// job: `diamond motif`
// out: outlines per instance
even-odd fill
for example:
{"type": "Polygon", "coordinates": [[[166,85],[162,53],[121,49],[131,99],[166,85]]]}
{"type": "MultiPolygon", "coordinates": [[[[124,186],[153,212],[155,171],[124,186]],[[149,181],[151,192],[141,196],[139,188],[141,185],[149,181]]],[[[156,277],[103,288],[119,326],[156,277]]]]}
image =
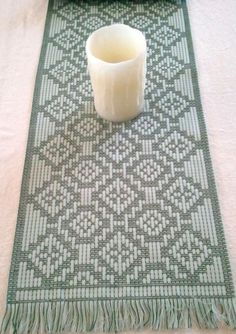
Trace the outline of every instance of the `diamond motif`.
{"type": "Polygon", "coordinates": [[[120,275],[128,269],[132,265],[134,261],[136,261],[141,254],[141,250],[135,246],[132,242],[119,231],[119,232],[108,241],[98,253],[101,258],[116,272],[120,275]]]}
{"type": "Polygon", "coordinates": [[[76,33],[71,29],[67,28],[63,33],[58,35],[54,40],[56,42],[63,48],[67,50],[74,48],[78,43],[78,37],[76,33]]]}
{"type": "Polygon", "coordinates": [[[92,17],[90,18],[91,17],[87,18],[87,20],[83,23],[84,25],[86,30],[88,31],[92,31],[98,29],[104,25],[104,21],[103,21],[97,17],[95,16],[92,17]]]}
{"type": "Polygon", "coordinates": [[[173,45],[176,40],[178,39],[179,35],[176,31],[168,26],[163,26],[159,29],[158,29],[156,33],[155,32],[153,38],[156,39],[161,44],[165,46],[173,45]]]}
{"type": "Polygon", "coordinates": [[[82,6],[77,6],[77,5],[73,3],[68,3],[70,4],[63,6],[59,11],[58,9],[58,14],[61,15],[69,21],[73,21],[80,18],[81,14],[85,12],[85,9],[82,8],[82,6]]]}
{"type": "Polygon", "coordinates": [[[95,214],[92,213],[88,211],[84,211],[86,212],[82,212],[70,221],[69,224],[70,228],[75,232],[77,237],[82,238],[89,238],[93,235],[95,231],[98,227],[98,223],[95,214]]]}
{"type": "Polygon", "coordinates": [[[150,135],[157,131],[158,126],[158,122],[152,117],[148,116],[143,116],[145,117],[140,116],[133,124],[132,127],[139,133],[143,135],[150,135]]]}
{"type": "Polygon", "coordinates": [[[173,117],[173,118],[177,116],[184,110],[189,106],[189,102],[173,92],[170,91],[161,98],[158,102],[158,104],[161,110],[165,111],[169,116],[173,117]]]}
{"type": "Polygon", "coordinates": [[[50,73],[59,81],[62,83],[67,83],[67,82],[72,80],[72,78],[76,76],[78,73],[78,67],[77,67],[71,63],[68,59],[63,60],[65,61],[59,63],[57,66],[53,67],[50,73]]]}
{"type": "Polygon", "coordinates": [[[168,79],[168,80],[174,78],[183,68],[183,67],[182,63],[178,62],[173,58],[168,56],[165,56],[165,58],[159,62],[158,63],[156,67],[157,71],[164,77],[168,79]]]}
{"type": "Polygon", "coordinates": [[[128,186],[127,183],[122,180],[118,178],[115,179],[109,180],[108,180],[106,186],[99,196],[100,199],[114,212],[118,214],[119,214],[130,208],[133,202],[138,200],[139,198],[139,194],[135,188],[131,186],[128,186]]]}
{"type": "Polygon", "coordinates": [[[159,212],[157,210],[153,210],[149,209],[151,210],[147,210],[144,212],[142,214],[138,219],[136,224],[146,233],[151,236],[155,236],[156,237],[162,235],[166,234],[165,233],[166,228],[168,228],[171,223],[168,219],[159,212]]]}
{"type": "Polygon", "coordinates": [[[175,242],[169,251],[169,253],[179,264],[177,271],[178,271],[180,277],[187,278],[185,271],[187,270],[193,275],[209,256],[211,253],[211,249],[208,249],[207,245],[202,242],[199,238],[190,231],[186,230],[175,242]]]}
{"type": "Polygon", "coordinates": [[[159,1],[158,6],[157,6],[155,2],[153,3],[149,3],[145,4],[147,5],[146,9],[150,9],[152,11],[156,14],[155,18],[156,20],[156,16],[160,17],[164,17],[164,18],[171,15],[172,14],[179,9],[178,8],[174,2],[167,0],[169,1],[159,1]]]}
{"type": "Polygon", "coordinates": [[[153,157],[149,157],[143,160],[141,158],[137,163],[137,164],[132,167],[133,170],[143,181],[148,183],[157,182],[160,175],[166,171],[166,169],[164,165],[160,164],[160,163],[154,155],[153,157]]]}
{"type": "Polygon", "coordinates": [[[179,209],[185,213],[198,201],[202,194],[202,193],[198,188],[181,177],[180,177],[176,179],[174,183],[170,185],[166,192],[162,196],[167,199],[169,201],[178,209],[179,209]]]}
{"type": "Polygon", "coordinates": [[[40,206],[43,209],[52,217],[53,217],[59,213],[74,197],[74,195],[69,192],[68,189],[59,182],[55,180],[54,182],[49,185],[38,194],[35,198],[35,202],[37,202],[40,206]]]}
{"type": "Polygon", "coordinates": [[[57,165],[61,163],[67,159],[70,155],[76,152],[76,148],[67,140],[60,134],[59,134],[55,136],[49,141],[40,149],[40,153],[46,158],[47,158],[48,162],[53,165],[57,165]]]}
{"type": "Polygon", "coordinates": [[[164,141],[161,145],[160,147],[162,148],[163,152],[166,152],[170,157],[174,159],[178,162],[184,158],[188,154],[192,151],[195,146],[193,142],[189,140],[177,131],[173,131],[164,141]]]}
{"type": "Polygon", "coordinates": [[[87,186],[89,182],[90,183],[93,182],[99,175],[102,171],[102,170],[97,164],[95,161],[86,159],[87,160],[82,160],[77,163],[76,167],[72,170],[72,175],[77,179],[78,177],[81,183],[87,186]]]}
{"type": "Polygon", "coordinates": [[[147,17],[143,15],[137,15],[132,19],[130,20],[129,24],[134,27],[140,29],[147,29],[148,27],[148,26],[152,25],[152,20],[147,17]]]}
{"type": "Polygon", "coordinates": [[[71,254],[65,246],[64,248],[64,243],[62,243],[52,234],[48,234],[42,242],[33,249],[32,253],[29,254],[29,258],[32,262],[34,266],[39,269],[42,273],[44,275],[48,278],[55,273],[71,255],[71,254]]]}
{"type": "Polygon", "coordinates": [[[136,145],[134,138],[128,138],[119,133],[115,133],[112,137],[108,138],[102,146],[101,150],[102,154],[106,154],[113,162],[119,163],[123,162],[126,158],[130,156],[131,152],[135,151],[136,145]]]}
{"type": "Polygon", "coordinates": [[[94,136],[98,135],[102,131],[103,127],[97,120],[96,118],[91,117],[87,117],[79,120],[79,121],[75,128],[73,129],[74,131],[81,139],[86,140],[94,140],[94,136]]]}
{"type": "Polygon", "coordinates": [[[46,111],[53,117],[60,122],[63,121],[75,111],[77,107],[73,100],[63,95],[59,96],[48,105],[45,108],[46,111]]]}
{"type": "Polygon", "coordinates": [[[124,3],[121,2],[119,3],[115,1],[109,1],[104,8],[104,12],[113,18],[118,19],[121,14],[124,18],[125,16],[126,11],[129,11],[129,6],[128,6],[124,3]]]}

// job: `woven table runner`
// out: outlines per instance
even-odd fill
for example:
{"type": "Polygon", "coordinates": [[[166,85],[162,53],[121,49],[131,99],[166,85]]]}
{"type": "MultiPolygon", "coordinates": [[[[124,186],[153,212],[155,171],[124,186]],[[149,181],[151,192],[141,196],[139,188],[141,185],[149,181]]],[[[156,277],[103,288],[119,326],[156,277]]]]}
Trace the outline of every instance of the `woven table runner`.
{"type": "Polygon", "coordinates": [[[7,307],[1,330],[5,333],[28,333],[74,331],[116,331],[147,328],[160,329],[193,327],[216,328],[224,324],[234,328],[236,324],[236,305],[233,284],[217,197],[200,99],[186,4],[180,1],[82,1],[50,0],[35,89],[14,246],[8,288],[7,307]],[[90,33],[100,27],[116,22],[124,23],[144,31],[148,45],[147,74],[144,111],[140,116],[129,122],[115,124],[103,120],[95,112],[85,53],[85,42],[90,33]]]}

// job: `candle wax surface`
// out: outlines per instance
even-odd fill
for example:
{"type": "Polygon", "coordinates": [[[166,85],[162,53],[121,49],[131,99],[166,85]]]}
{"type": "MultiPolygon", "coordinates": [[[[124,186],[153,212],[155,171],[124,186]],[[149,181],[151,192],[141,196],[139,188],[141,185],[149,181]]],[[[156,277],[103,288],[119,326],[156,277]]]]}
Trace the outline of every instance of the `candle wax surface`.
{"type": "Polygon", "coordinates": [[[118,122],[134,118],[142,111],[144,97],[144,93],[146,66],[146,43],[144,35],[138,30],[122,24],[115,24],[113,25],[101,28],[90,35],[86,44],[86,49],[88,60],[88,65],[94,96],[95,108],[99,115],[108,120],[118,122]]]}

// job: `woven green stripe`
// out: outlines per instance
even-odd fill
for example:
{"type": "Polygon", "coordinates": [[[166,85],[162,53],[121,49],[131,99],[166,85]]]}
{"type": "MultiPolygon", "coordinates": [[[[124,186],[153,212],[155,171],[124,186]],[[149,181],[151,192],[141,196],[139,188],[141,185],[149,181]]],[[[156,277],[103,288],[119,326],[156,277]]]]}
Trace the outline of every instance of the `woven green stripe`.
{"type": "Polygon", "coordinates": [[[7,308],[2,327],[3,332],[25,333],[98,330],[107,331],[148,328],[158,329],[193,327],[216,328],[222,323],[235,328],[236,320],[234,291],[207,140],[207,135],[202,111],[186,4],[180,1],[76,1],[55,0],[50,2],[36,82],[14,247],[9,282],[7,308]],[[141,30],[145,33],[148,45],[147,83],[145,93],[145,107],[143,113],[133,121],[117,124],[104,121],[95,112],[85,56],[85,42],[89,34],[96,29],[115,22],[123,22],[141,30]]]}

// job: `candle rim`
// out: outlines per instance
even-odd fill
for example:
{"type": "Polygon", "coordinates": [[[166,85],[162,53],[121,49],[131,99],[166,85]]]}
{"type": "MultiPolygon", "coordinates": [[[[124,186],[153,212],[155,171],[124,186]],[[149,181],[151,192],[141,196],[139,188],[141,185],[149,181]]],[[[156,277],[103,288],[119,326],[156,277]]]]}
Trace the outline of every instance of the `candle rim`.
{"type": "Polygon", "coordinates": [[[86,42],[86,50],[87,56],[91,57],[94,60],[105,65],[116,67],[114,66],[124,65],[128,64],[133,63],[146,54],[147,46],[147,45],[144,33],[138,29],[132,27],[128,25],[121,23],[115,23],[113,24],[104,26],[92,32],[89,36],[86,42]],[[130,29],[135,31],[136,32],[141,36],[142,40],[142,48],[140,52],[138,52],[136,56],[132,58],[116,62],[109,62],[102,59],[96,56],[92,53],[90,44],[94,34],[100,32],[98,31],[104,30],[108,28],[114,27],[115,26],[122,26],[130,29]]]}

